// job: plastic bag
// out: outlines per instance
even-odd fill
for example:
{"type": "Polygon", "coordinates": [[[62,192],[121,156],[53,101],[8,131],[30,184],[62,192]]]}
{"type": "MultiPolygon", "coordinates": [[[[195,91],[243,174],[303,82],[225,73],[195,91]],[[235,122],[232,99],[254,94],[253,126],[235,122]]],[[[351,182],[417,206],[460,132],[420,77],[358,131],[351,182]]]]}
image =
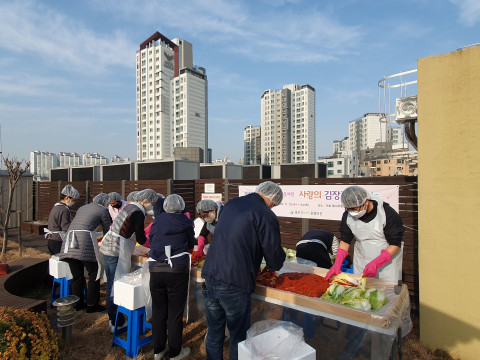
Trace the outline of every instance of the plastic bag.
{"type": "Polygon", "coordinates": [[[316,267],[317,267],[317,263],[313,261],[305,259],[298,257],[295,258],[290,260],[290,259],[285,260],[294,263],[316,267]]]}
{"type": "Polygon", "coordinates": [[[290,359],[301,354],[304,349],[302,345],[304,341],[303,329],[291,322],[275,320],[264,320],[254,323],[247,332],[247,336],[245,344],[253,360],[260,359],[275,360],[290,359]]]}

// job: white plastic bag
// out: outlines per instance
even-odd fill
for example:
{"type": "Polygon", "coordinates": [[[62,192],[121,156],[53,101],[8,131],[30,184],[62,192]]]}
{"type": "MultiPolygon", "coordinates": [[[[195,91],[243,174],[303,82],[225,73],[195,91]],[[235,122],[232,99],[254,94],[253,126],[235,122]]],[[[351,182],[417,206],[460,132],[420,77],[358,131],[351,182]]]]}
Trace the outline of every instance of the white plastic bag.
{"type": "Polygon", "coordinates": [[[254,323],[247,332],[247,336],[245,344],[253,360],[261,359],[272,360],[290,359],[300,354],[304,349],[302,345],[304,342],[303,335],[303,329],[291,322],[275,320],[265,320],[254,323]]]}

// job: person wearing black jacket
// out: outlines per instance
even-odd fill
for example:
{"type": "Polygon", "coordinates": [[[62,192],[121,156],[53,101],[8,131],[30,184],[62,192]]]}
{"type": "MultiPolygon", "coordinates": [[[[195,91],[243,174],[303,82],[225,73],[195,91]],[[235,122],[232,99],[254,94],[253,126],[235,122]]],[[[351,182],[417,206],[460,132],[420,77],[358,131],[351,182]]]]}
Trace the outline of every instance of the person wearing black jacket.
{"type": "Polygon", "coordinates": [[[185,305],[188,298],[188,288],[190,268],[190,255],[194,245],[194,236],[193,221],[182,213],[185,208],[185,203],[182,197],[176,194],[171,194],[165,198],[163,206],[165,211],[156,216],[150,231],[150,256],[154,261],[149,261],[150,279],[150,289],[152,300],[152,333],[155,359],[162,359],[168,353],[169,359],[186,359],[190,353],[190,347],[182,348],[183,316],[185,305]]]}
{"type": "Polygon", "coordinates": [[[205,280],[203,290],[208,328],[206,343],[207,359],[223,359],[223,348],[226,324],[230,334],[230,360],[238,359],[238,343],[246,339],[246,333],[250,325],[251,303],[251,294],[255,291],[256,279],[263,257],[269,270],[278,270],[282,268],[285,258],[285,253],[282,249],[279,224],[276,214],[270,209],[282,202],[283,198],[282,189],[275,183],[268,181],[258,185],[254,193],[230,200],[224,206],[218,220],[213,237],[202,271],[202,276],[205,280]]]}
{"type": "Polygon", "coordinates": [[[301,239],[296,245],[296,257],[315,262],[317,267],[320,267],[329,269],[332,265],[330,254],[334,256],[338,247],[338,241],[334,234],[329,231],[321,229],[315,229],[307,232],[303,235],[301,239]]]}

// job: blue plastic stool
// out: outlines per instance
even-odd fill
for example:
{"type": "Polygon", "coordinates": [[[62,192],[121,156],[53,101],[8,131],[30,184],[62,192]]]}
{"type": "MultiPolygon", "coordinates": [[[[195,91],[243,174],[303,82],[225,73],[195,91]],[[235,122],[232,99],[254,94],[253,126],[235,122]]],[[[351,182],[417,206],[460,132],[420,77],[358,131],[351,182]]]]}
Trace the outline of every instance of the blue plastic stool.
{"type": "MultiPolygon", "coordinates": [[[[53,280],[52,289],[51,301],[51,305],[53,305],[53,303],[56,299],[64,297],[71,295],[71,285],[72,279],[67,280],[67,278],[66,277],[60,278],[55,278],[54,276],[53,280]],[[56,289],[59,288],[59,294],[57,297],[56,293],[56,289]]],[[[85,279],[84,286],[84,294],[85,300],[87,297],[87,284],[85,279]]]]}
{"type": "Polygon", "coordinates": [[[152,325],[145,320],[145,306],[134,310],[130,310],[122,306],[118,306],[115,322],[115,328],[113,336],[112,346],[117,345],[123,347],[126,351],[126,355],[133,358],[137,358],[140,347],[149,343],[153,340],[151,335],[140,339],[141,335],[145,334],[147,329],[152,329],[152,325]],[[128,318],[128,327],[118,330],[117,329],[117,322],[119,313],[125,314],[128,318]],[[127,331],[127,339],[123,340],[116,335],[127,331]]]}
{"type": "Polygon", "coordinates": [[[66,277],[60,278],[55,278],[54,276],[52,287],[51,304],[54,304],[53,303],[56,299],[68,296],[71,294],[71,279],[69,280],[68,281],[66,277]],[[56,293],[56,289],[59,288],[59,294],[57,297],[56,293]]]}

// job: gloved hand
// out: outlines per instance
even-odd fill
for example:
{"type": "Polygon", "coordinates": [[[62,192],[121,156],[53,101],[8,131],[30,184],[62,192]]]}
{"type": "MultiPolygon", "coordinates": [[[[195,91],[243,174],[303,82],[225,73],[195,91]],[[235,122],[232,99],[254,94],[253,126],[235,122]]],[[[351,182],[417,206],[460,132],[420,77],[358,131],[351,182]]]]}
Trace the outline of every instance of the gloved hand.
{"type": "Polygon", "coordinates": [[[392,257],[389,252],[385,249],[383,249],[380,255],[374,259],[369,263],[365,266],[362,277],[376,277],[378,272],[378,268],[382,267],[383,266],[392,260],[392,257]]]}
{"type": "Polygon", "coordinates": [[[324,278],[328,281],[333,274],[335,276],[341,273],[341,266],[344,260],[348,254],[348,252],[340,248],[337,251],[336,259],[334,264],[330,269],[324,278]]]}
{"type": "Polygon", "coordinates": [[[197,252],[201,254],[203,256],[204,254],[203,249],[204,251],[205,239],[206,241],[205,237],[200,235],[197,240],[198,241],[197,246],[197,252]]]}

